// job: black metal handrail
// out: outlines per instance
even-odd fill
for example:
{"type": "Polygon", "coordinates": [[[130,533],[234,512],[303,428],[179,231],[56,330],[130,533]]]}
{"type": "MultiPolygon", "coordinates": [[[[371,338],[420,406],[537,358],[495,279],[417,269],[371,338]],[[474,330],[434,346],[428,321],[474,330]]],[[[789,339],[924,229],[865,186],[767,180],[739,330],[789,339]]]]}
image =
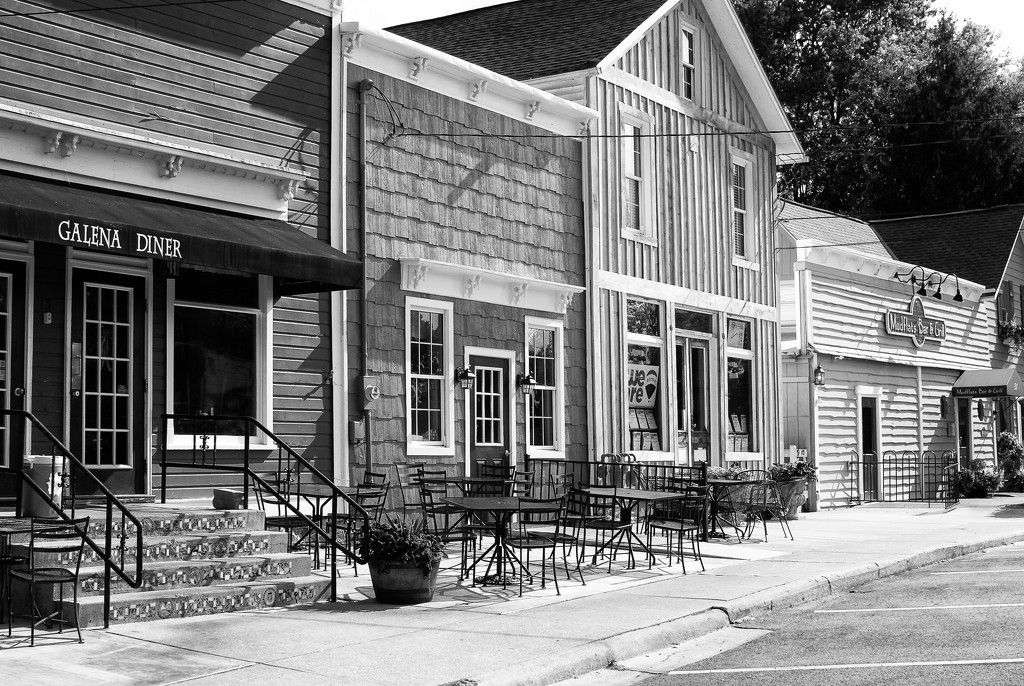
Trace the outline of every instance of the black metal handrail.
{"type": "Polygon", "coordinates": [[[46,488],[27,477],[25,472],[7,468],[1,470],[15,473],[18,479],[17,514],[21,516],[23,505],[21,498],[22,487],[26,485],[63,520],[70,523],[76,517],[76,498],[78,494],[78,479],[83,479],[95,492],[83,497],[102,499],[105,512],[105,532],[103,546],[94,540],[88,531],[84,532],[85,542],[104,563],[104,628],[109,627],[112,572],[133,588],[139,588],[143,581],[143,528],[141,523],[113,493],[44,425],[28,411],[11,409],[0,409],[0,416],[24,419],[51,444],[52,467],[48,483],[60,485],[62,502],[57,503],[46,488]],[[134,575],[127,570],[129,557],[127,541],[131,528],[135,535],[134,575]],[[114,509],[120,514],[118,549],[113,551],[114,509]],[[58,458],[62,458],[60,471],[57,471],[58,458]]]}
{"type": "Polygon", "coordinates": [[[273,496],[277,503],[303,522],[309,529],[330,545],[331,601],[337,600],[337,552],[359,563],[366,563],[370,515],[360,504],[280,438],[251,416],[163,414],[163,441],[161,449],[161,502],[166,502],[168,467],[239,473],[243,476],[243,507],[248,507],[250,481],[265,493],[273,496]],[[291,484],[304,475],[328,495],[331,505],[330,532],[315,517],[303,512],[295,501],[278,487],[282,483],[291,484]],[[347,504],[349,514],[361,519],[359,550],[354,550],[338,541],[337,532],[339,499],[347,504]],[[261,432],[269,441],[276,477],[272,482],[252,468],[252,438],[261,432]],[[171,434],[190,438],[190,446],[168,445],[171,434]],[[232,454],[241,451],[243,464],[227,463],[223,453],[232,454]],[[188,454],[188,460],[174,461],[168,459],[168,452],[188,454]],[[171,432],[172,423],[179,423],[183,430],[171,432]],[[235,440],[222,447],[223,439],[228,436],[235,440]],[[236,442],[242,437],[241,446],[236,442]]]}
{"type": "Polygon", "coordinates": [[[895,451],[890,450],[882,453],[880,457],[873,453],[866,453],[862,456],[855,452],[846,464],[848,485],[851,503],[870,501],[891,502],[913,502],[942,503],[947,509],[958,502],[959,496],[953,483],[954,476],[958,469],[958,461],[953,451],[936,452],[928,450],[919,453],[912,450],[895,451]]]}

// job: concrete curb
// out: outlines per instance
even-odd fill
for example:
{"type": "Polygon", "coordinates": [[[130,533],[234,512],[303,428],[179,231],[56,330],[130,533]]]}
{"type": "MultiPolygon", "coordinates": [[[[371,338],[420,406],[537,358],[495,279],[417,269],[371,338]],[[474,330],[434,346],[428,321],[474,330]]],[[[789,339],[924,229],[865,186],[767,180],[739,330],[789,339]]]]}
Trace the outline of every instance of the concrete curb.
{"type": "Polygon", "coordinates": [[[719,630],[739,621],[819,599],[863,585],[872,581],[968,554],[1024,541],[1024,532],[972,543],[942,547],[885,563],[871,563],[833,573],[791,582],[750,594],[736,600],[667,622],[626,632],[551,655],[518,663],[514,669],[489,672],[470,678],[449,682],[443,686],[542,686],[607,667],[613,663],[665,648],[719,630]]]}

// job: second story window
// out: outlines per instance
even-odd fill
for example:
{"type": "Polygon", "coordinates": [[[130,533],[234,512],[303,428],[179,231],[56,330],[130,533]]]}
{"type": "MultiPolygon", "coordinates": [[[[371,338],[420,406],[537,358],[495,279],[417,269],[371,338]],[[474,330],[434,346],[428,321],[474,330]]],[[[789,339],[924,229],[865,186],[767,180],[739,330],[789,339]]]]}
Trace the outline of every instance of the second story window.
{"type": "Polygon", "coordinates": [[[681,94],[685,99],[693,100],[694,94],[695,72],[695,36],[693,31],[685,28],[681,31],[680,60],[680,82],[681,94]]]}
{"type": "Polygon", "coordinates": [[[654,187],[653,170],[654,156],[652,139],[653,127],[651,118],[638,110],[623,106],[620,112],[620,161],[622,185],[621,202],[621,227],[624,234],[631,238],[654,239],[654,187]]]}
{"type": "Polygon", "coordinates": [[[732,216],[733,252],[737,257],[748,258],[747,249],[748,228],[747,215],[747,170],[745,165],[734,162],[732,164],[732,216]]]}

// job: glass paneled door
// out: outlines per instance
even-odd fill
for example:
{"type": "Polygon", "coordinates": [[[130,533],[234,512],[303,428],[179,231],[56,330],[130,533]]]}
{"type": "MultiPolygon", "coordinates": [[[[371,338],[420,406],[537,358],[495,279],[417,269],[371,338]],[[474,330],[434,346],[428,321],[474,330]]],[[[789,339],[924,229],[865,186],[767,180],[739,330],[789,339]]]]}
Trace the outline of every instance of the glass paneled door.
{"type": "MultiPolygon", "coordinates": [[[[25,267],[24,263],[0,260],[0,408],[21,410],[26,409],[25,380],[26,354],[26,328],[25,267]]],[[[23,457],[26,453],[25,438],[25,421],[0,416],[0,467],[8,467],[16,471],[21,469],[23,457]]],[[[15,498],[17,482],[13,472],[0,473],[0,500],[15,498]]]]}
{"type": "Polygon", "coordinates": [[[676,460],[678,464],[692,464],[697,461],[709,462],[711,448],[709,370],[709,341],[701,339],[678,338],[675,345],[677,426],[676,449],[676,460]]]}
{"type": "Polygon", "coordinates": [[[470,457],[471,473],[475,475],[479,462],[508,464],[508,456],[511,448],[510,375],[510,364],[508,359],[471,355],[468,361],[477,376],[471,393],[470,418],[470,457]]]}
{"type": "Polygon", "coordinates": [[[83,463],[115,493],[140,493],[145,491],[147,468],[144,413],[145,385],[144,369],[145,295],[143,278],[77,269],[74,273],[70,357],[70,448],[83,463]]]}

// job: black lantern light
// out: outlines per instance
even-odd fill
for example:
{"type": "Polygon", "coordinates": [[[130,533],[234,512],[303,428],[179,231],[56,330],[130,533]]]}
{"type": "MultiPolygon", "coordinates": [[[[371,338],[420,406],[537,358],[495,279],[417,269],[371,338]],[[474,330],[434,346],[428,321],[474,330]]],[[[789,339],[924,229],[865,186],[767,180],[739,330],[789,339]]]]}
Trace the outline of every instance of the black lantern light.
{"type": "Polygon", "coordinates": [[[813,384],[816,386],[823,386],[825,383],[825,372],[822,366],[819,363],[815,368],[813,372],[813,384]]]}
{"type": "Polygon", "coordinates": [[[463,390],[469,390],[473,387],[476,377],[476,376],[471,367],[465,368],[457,368],[456,371],[455,377],[463,390]]]}
{"type": "Polygon", "coordinates": [[[531,396],[535,390],[537,383],[531,373],[527,373],[525,376],[521,374],[517,374],[517,378],[516,383],[518,388],[524,396],[531,396]]]}

